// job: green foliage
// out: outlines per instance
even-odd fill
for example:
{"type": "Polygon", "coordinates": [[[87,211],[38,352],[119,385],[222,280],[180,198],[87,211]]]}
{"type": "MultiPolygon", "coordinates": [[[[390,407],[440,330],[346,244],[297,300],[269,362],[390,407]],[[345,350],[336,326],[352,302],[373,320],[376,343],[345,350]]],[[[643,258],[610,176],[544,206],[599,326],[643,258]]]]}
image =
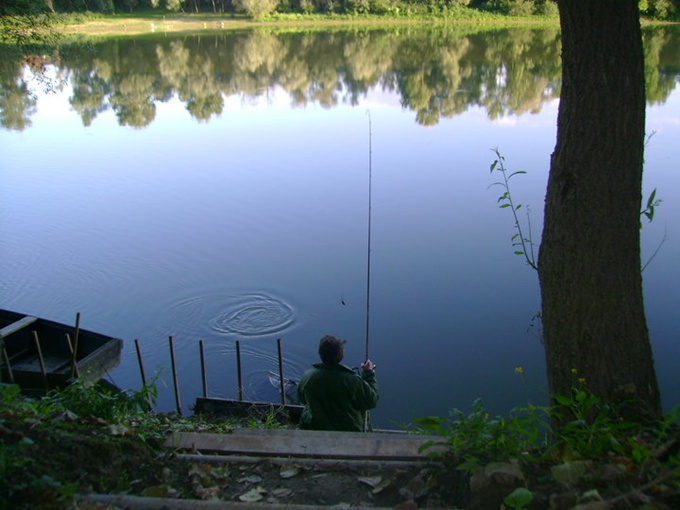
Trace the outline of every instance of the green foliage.
{"type": "Polygon", "coordinates": [[[138,0],[124,0],[124,4],[130,9],[130,12],[133,12],[133,9],[137,7],[139,4],[138,0]]]}
{"type": "Polygon", "coordinates": [[[531,16],[534,11],[534,2],[531,0],[515,0],[510,6],[508,12],[509,16],[522,17],[531,16]]]}
{"type": "MultiPolygon", "coordinates": [[[[22,453],[33,443],[28,437],[21,437],[13,442],[0,441],[0,480],[4,480],[9,472],[30,462],[22,453]]],[[[0,384],[0,402],[6,405],[17,400],[20,394],[19,386],[0,384]]],[[[0,414],[0,427],[4,426],[4,419],[0,414]]]]}
{"type": "MultiPolygon", "coordinates": [[[[50,0],[6,0],[10,5],[19,4],[33,4],[44,9],[48,4],[56,13],[91,12],[105,14],[143,12],[151,10],[164,9],[174,12],[183,11],[188,8],[196,12],[221,12],[234,7],[239,10],[239,4],[248,4],[248,10],[243,10],[254,18],[260,18],[274,13],[278,8],[279,12],[314,14],[374,15],[400,17],[438,17],[460,19],[488,19],[492,13],[508,16],[557,16],[554,0],[346,0],[283,0],[280,5],[273,0],[233,0],[202,1],[172,0],[50,0]]],[[[672,0],[650,0],[650,4],[668,2],[672,4],[672,0]]],[[[655,10],[664,9],[661,5],[655,10]]]]}
{"type": "Polygon", "coordinates": [[[0,42],[15,44],[19,46],[26,46],[32,43],[45,43],[50,41],[53,37],[51,30],[54,24],[54,17],[43,0],[4,0],[0,5],[0,42]]]}
{"type": "Polygon", "coordinates": [[[287,428],[285,424],[286,418],[282,417],[285,413],[282,408],[272,405],[267,412],[262,415],[256,417],[254,416],[260,413],[254,412],[252,417],[247,422],[247,427],[254,429],[262,429],[267,430],[287,428]]]}
{"type": "Polygon", "coordinates": [[[499,207],[503,209],[508,208],[512,213],[516,232],[511,239],[516,255],[524,256],[527,263],[532,269],[538,270],[536,258],[534,251],[535,245],[532,236],[529,210],[527,207],[527,229],[523,230],[522,223],[518,216],[518,212],[522,206],[521,204],[515,204],[510,189],[510,179],[517,175],[526,174],[526,171],[521,171],[509,172],[505,166],[505,159],[497,148],[491,150],[495,153],[496,157],[490,167],[490,172],[500,172],[502,180],[493,183],[489,186],[500,186],[503,192],[498,199],[499,207]]]}
{"type": "Polygon", "coordinates": [[[49,501],[51,506],[45,508],[66,508],[76,490],[76,484],[63,484],[48,476],[22,476],[20,481],[9,477],[16,472],[30,470],[33,459],[29,453],[34,443],[32,439],[18,432],[13,432],[8,426],[14,420],[31,420],[35,421],[34,416],[39,413],[40,405],[35,401],[23,397],[18,386],[14,385],[0,384],[0,428],[3,432],[0,441],[0,500],[7,501],[15,494],[28,494],[32,496],[30,507],[35,507],[34,503],[38,496],[44,501],[49,501]]]}
{"type": "Polygon", "coordinates": [[[587,389],[584,383],[573,387],[569,395],[555,395],[556,405],[551,412],[557,426],[554,444],[561,452],[563,458],[567,460],[598,457],[608,452],[623,454],[625,449],[623,444],[627,435],[634,429],[639,427],[635,424],[623,421],[615,409],[606,403],[587,389]]]}
{"type": "Polygon", "coordinates": [[[509,495],[504,498],[503,502],[509,507],[518,510],[526,510],[533,499],[533,494],[527,489],[523,487],[519,487],[514,490],[509,495]]]}
{"type": "Polygon", "coordinates": [[[115,12],[115,8],[113,0],[53,0],[54,9],[58,12],[94,12],[104,14],[112,14],[115,12]]]}
{"type": "Polygon", "coordinates": [[[165,5],[167,10],[171,11],[176,12],[181,10],[185,1],[186,0],[165,0],[165,5]]]}
{"type": "Polygon", "coordinates": [[[82,379],[76,379],[63,390],[53,390],[40,402],[45,406],[60,406],[79,416],[89,416],[111,421],[126,419],[131,415],[135,415],[147,412],[150,404],[154,403],[158,392],[154,382],[139,391],[121,391],[116,388],[100,383],[95,383],[82,379]]]}
{"type": "Polygon", "coordinates": [[[511,458],[524,459],[529,451],[545,443],[548,413],[546,408],[530,405],[524,408],[513,409],[507,417],[497,416],[492,418],[486,410],[481,399],[473,401],[471,414],[466,415],[458,409],[451,409],[449,418],[429,417],[415,419],[414,422],[419,426],[420,432],[442,436],[446,440],[427,442],[422,448],[423,452],[436,445],[445,446],[452,453],[457,470],[473,471],[484,463],[511,458]]]}
{"type": "Polygon", "coordinates": [[[677,0],[639,0],[638,5],[640,12],[646,16],[654,19],[665,20],[670,20],[680,13],[680,2],[677,0]]]}
{"type": "Polygon", "coordinates": [[[260,19],[274,12],[279,4],[279,0],[234,0],[234,4],[237,10],[237,11],[246,13],[249,16],[255,19],[260,19]]]}
{"type": "Polygon", "coordinates": [[[300,9],[304,14],[308,14],[314,12],[314,4],[312,0],[300,0],[300,9]]]}
{"type": "Polygon", "coordinates": [[[656,187],[649,195],[645,209],[642,210],[640,214],[646,216],[649,222],[653,221],[655,213],[655,209],[662,203],[662,200],[656,198],[656,194],[657,190],[656,191],[656,187]]]}
{"type": "MultiPolygon", "coordinates": [[[[553,467],[553,476],[566,480],[580,477],[586,460],[609,459],[614,457],[630,459],[641,470],[649,469],[653,462],[658,465],[660,457],[664,457],[664,470],[675,471],[679,491],[680,450],[675,447],[680,427],[680,406],[676,407],[658,423],[653,425],[624,421],[615,408],[602,401],[587,388],[585,379],[579,378],[576,370],[571,370],[576,380],[570,394],[554,396],[555,405],[548,407],[538,407],[530,404],[525,407],[513,409],[507,417],[500,416],[490,417],[479,398],[473,402],[471,413],[467,415],[456,409],[451,410],[449,418],[429,417],[414,419],[418,433],[439,435],[442,441],[429,441],[420,448],[425,451],[436,446],[444,446],[446,451],[431,454],[453,465],[456,469],[471,472],[490,462],[519,461],[523,463],[558,462],[564,463],[553,467]]],[[[518,509],[527,508],[533,496],[530,491],[523,489],[509,494],[504,501],[507,506],[518,509]]]]}
{"type": "Polygon", "coordinates": [[[559,18],[559,12],[558,7],[556,1],[552,0],[548,0],[540,1],[537,0],[534,5],[534,13],[537,15],[552,18],[559,18]]]}
{"type": "MultiPolygon", "coordinates": [[[[511,239],[516,255],[523,256],[530,267],[537,270],[537,260],[534,249],[537,245],[533,242],[529,210],[527,206],[526,229],[524,229],[517,212],[522,208],[522,204],[515,204],[513,198],[510,187],[510,179],[517,175],[526,174],[525,171],[510,172],[505,166],[505,157],[500,153],[499,148],[492,149],[496,157],[490,167],[490,172],[501,172],[502,181],[493,182],[490,186],[500,186],[503,191],[497,201],[502,209],[508,209],[512,212],[516,231],[511,239]]],[[[661,206],[662,200],[657,198],[657,192],[656,187],[648,197],[645,208],[640,212],[640,216],[645,216],[649,222],[653,221],[657,207],[661,206]]]]}
{"type": "Polygon", "coordinates": [[[371,2],[368,0],[347,0],[347,10],[355,14],[364,14],[362,15],[368,14],[371,10],[371,2]]]}

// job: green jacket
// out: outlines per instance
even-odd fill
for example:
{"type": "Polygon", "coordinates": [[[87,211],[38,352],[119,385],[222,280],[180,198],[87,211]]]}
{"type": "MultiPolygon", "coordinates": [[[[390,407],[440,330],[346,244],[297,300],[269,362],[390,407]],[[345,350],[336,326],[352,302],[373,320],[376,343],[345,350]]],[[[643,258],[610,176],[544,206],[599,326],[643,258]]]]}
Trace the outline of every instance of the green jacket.
{"type": "Polygon", "coordinates": [[[351,369],[341,364],[330,364],[318,363],[304,373],[298,385],[298,401],[305,406],[300,419],[300,427],[304,429],[352,431],[362,431],[366,411],[376,407],[379,396],[377,383],[374,371],[366,371],[360,376],[351,369]]]}

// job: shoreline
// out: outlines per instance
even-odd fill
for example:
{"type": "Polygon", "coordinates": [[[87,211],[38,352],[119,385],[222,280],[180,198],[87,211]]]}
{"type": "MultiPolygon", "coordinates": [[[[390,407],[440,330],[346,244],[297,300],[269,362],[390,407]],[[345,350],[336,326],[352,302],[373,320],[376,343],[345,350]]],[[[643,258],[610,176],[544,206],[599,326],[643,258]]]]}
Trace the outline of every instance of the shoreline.
{"type": "Polygon", "coordinates": [[[328,27],[356,26],[377,27],[416,25],[444,25],[477,26],[550,26],[559,25],[559,20],[530,20],[526,19],[474,20],[436,18],[430,19],[410,19],[369,17],[360,19],[314,19],[268,20],[258,21],[221,14],[193,16],[184,14],[176,17],[172,16],[134,17],[99,19],[76,24],[69,24],[58,26],[55,31],[64,34],[74,34],[94,36],[138,35],[157,32],[170,33],[215,32],[230,30],[242,30],[262,28],[280,28],[315,27],[321,29],[328,27]]]}

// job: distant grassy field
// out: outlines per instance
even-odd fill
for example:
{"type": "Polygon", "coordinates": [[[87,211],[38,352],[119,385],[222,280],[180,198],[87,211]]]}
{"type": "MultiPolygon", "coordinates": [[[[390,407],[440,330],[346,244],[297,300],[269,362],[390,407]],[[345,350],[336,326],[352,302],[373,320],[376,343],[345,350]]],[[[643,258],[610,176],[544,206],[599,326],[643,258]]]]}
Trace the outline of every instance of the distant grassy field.
{"type": "Polygon", "coordinates": [[[63,22],[58,29],[61,32],[72,34],[97,35],[131,35],[154,32],[192,32],[241,29],[257,27],[281,27],[347,25],[377,25],[427,23],[502,24],[547,24],[558,23],[559,20],[507,18],[497,17],[492,19],[474,20],[467,19],[459,20],[440,18],[399,18],[372,16],[359,17],[353,16],[323,16],[281,15],[276,18],[256,21],[239,15],[198,15],[178,14],[164,15],[148,14],[150,15],[114,16],[102,17],[80,21],[74,20],[63,22]]]}
{"type": "Polygon", "coordinates": [[[130,35],[153,32],[191,32],[207,30],[232,29],[244,28],[253,26],[254,22],[245,18],[229,18],[222,16],[180,16],[159,16],[103,17],[99,19],[88,20],[78,23],[65,23],[58,28],[59,32],[93,35],[130,35]]]}

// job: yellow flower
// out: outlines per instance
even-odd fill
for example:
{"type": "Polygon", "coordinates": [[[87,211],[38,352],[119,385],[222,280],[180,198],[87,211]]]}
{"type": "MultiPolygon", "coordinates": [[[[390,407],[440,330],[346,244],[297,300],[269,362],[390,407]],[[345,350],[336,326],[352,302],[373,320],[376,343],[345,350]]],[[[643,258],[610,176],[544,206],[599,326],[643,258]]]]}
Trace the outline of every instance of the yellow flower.
{"type": "Polygon", "coordinates": [[[579,378],[578,380],[579,384],[584,385],[586,384],[586,378],[579,378]]]}
{"type": "Polygon", "coordinates": [[[578,374],[578,370],[576,368],[572,368],[571,371],[571,372],[573,375],[577,375],[578,374]]]}
{"type": "Polygon", "coordinates": [[[516,367],[515,369],[515,373],[520,374],[524,373],[523,372],[523,368],[520,366],[521,367],[516,367]]]}

